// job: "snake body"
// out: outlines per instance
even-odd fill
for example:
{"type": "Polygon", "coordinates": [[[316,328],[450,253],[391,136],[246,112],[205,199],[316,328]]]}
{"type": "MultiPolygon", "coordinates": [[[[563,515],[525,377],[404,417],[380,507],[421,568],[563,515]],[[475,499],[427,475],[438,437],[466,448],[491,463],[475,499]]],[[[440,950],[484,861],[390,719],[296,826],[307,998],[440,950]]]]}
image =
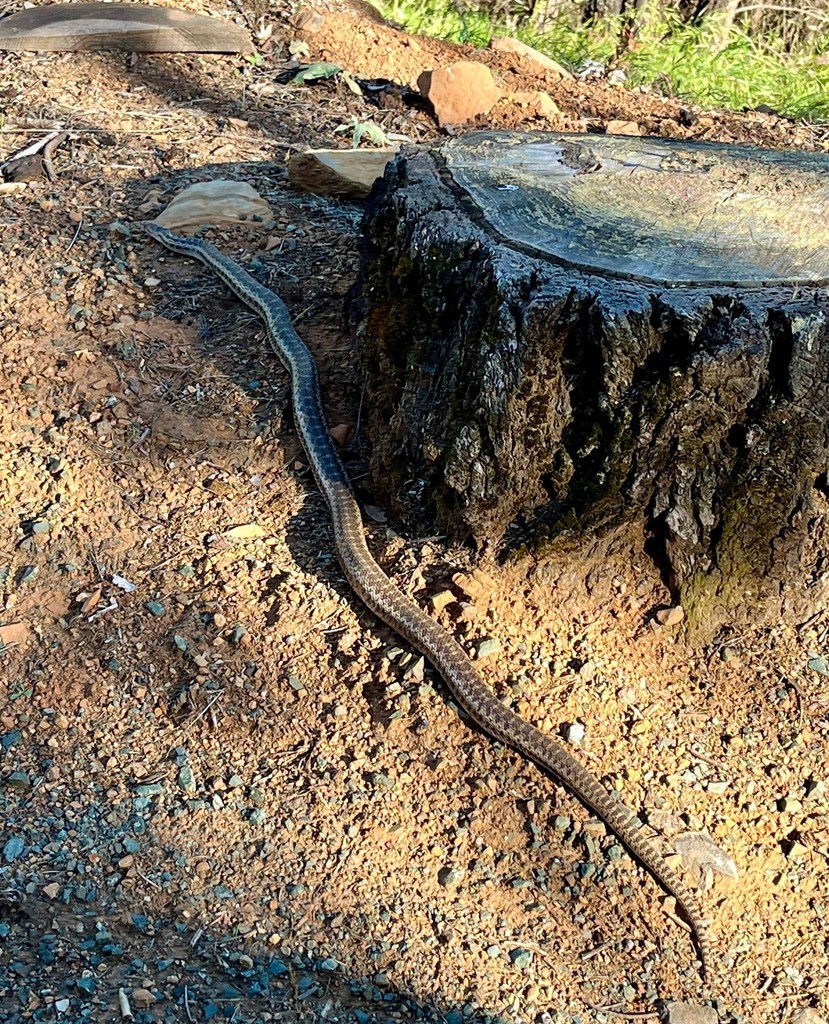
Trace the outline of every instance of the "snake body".
{"type": "Polygon", "coordinates": [[[697,942],[704,977],[710,958],[706,923],[697,900],[644,831],[637,817],[608,791],[567,749],[503,705],[490,691],[457,641],[391,581],[374,559],[367,546],[360,510],[341,461],[333,446],[324,417],[316,365],[307,347],[296,333],[288,309],[277,295],[259,283],[236,263],[203,240],[182,238],[149,221],[145,226],[152,237],[172,251],[199,260],[265,322],[272,346],[291,376],[295,424],[309,458],[315,479],[328,505],[338,557],[348,581],[365,605],[429,659],[448,685],[458,703],[484,732],[521,753],[564,783],[585,804],[591,808],[674,898],[685,912],[697,942]]]}

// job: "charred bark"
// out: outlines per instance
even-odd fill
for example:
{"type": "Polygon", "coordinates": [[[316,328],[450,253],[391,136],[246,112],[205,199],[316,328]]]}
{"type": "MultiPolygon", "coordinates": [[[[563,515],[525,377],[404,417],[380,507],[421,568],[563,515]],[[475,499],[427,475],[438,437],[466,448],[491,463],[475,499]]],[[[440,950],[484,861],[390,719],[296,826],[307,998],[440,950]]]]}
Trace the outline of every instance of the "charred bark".
{"type": "Polygon", "coordinates": [[[364,344],[374,491],[403,515],[427,517],[452,536],[505,553],[589,542],[599,534],[629,526],[657,560],[697,639],[709,638],[721,624],[807,616],[827,597],[829,538],[829,307],[824,286],[829,274],[828,158],[697,144],[584,136],[479,134],[441,152],[404,155],[390,168],[367,213],[357,316],[364,344]],[[694,234],[684,222],[708,202],[713,214],[694,234]]]}

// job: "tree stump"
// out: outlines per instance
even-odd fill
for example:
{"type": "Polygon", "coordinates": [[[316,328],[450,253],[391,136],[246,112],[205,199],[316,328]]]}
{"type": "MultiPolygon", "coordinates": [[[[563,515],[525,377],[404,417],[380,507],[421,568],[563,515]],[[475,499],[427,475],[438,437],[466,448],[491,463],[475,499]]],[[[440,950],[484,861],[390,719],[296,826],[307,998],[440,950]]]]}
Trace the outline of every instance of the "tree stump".
{"type": "Polygon", "coordinates": [[[356,316],[363,339],[373,488],[403,515],[427,515],[452,537],[504,553],[578,546],[598,536],[629,532],[632,558],[642,557],[643,537],[698,640],[710,638],[720,625],[805,617],[820,607],[829,586],[829,299],[829,157],[743,147],[608,136],[480,132],[454,140],[438,151],[404,154],[391,165],[367,208],[356,316]]]}

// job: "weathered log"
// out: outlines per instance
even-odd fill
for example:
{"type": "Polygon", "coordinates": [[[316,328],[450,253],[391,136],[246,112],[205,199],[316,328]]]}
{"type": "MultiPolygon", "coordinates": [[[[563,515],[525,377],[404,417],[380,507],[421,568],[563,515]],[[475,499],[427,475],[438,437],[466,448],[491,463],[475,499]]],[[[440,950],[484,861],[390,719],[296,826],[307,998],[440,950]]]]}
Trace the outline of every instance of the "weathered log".
{"type": "Polygon", "coordinates": [[[427,515],[452,536],[507,553],[529,546],[572,546],[611,529],[649,538],[647,550],[658,562],[697,639],[709,638],[721,623],[808,615],[826,598],[829,578],[829,299],[829,157],[722,145],[613,137],[482,132],[465,136],[436,151],[403,155],[392,164],[368,207],[357,315],[364,343],[374,490],[404,515],[427,515]]]}
{"type": "Polygon", "coordinates": [[[234,23],[180,9],[127,3],[84,2],[47,4],[23,10],[0,21],[0,50],[21,51],[73,51],[118,50],[132,52],[194,52],[247,53],[253,49],[250,38],[244,29],[234,23]]]}

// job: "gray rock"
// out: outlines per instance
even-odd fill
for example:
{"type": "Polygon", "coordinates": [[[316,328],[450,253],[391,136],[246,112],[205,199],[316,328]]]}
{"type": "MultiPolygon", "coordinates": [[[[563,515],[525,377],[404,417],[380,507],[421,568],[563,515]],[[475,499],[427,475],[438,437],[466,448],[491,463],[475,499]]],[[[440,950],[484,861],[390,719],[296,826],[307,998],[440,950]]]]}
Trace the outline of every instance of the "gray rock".
{"type": "Polygon", "coordinates": [[[528,968],[532,960],[532,952],[521,947],[510,950],[509,957],[512,963],[518,968],[522,970],[528,968]]]}
{"type": "Polygon", "coordinates": [[[667,1003],[667,1014],[668,1024],[717,1024],[718,1014],[713,1007],[677,1001],[667,1003]]]}
{"type": "Polygon", "coordinates": [[[449,888],[457,885],[463,877],[463,870],[454,868],[444,867],[438,872],[438,881],[441,886],[445,888],[449,888]]]}
{"type": "Polygon", "coordinates": [[[792,1024],[827,1024],[825,1017],[812,1008],[802,1008],[794,1012],[790,1020],[792,1024]]]}
{"type": "Polygon", "coordinates": [[[192,793],[196,791],[196,786],[194,774],[189,765],[185,764],[179,769],[178,776],[178,785],[185,793],[192,793]]]}
{"type": "Polygon", "coordinates": [[[476,652],[478,660],[500,653],[502,646],[501,641],[496,638],[488,638],[479,642],[476,652]]]}

